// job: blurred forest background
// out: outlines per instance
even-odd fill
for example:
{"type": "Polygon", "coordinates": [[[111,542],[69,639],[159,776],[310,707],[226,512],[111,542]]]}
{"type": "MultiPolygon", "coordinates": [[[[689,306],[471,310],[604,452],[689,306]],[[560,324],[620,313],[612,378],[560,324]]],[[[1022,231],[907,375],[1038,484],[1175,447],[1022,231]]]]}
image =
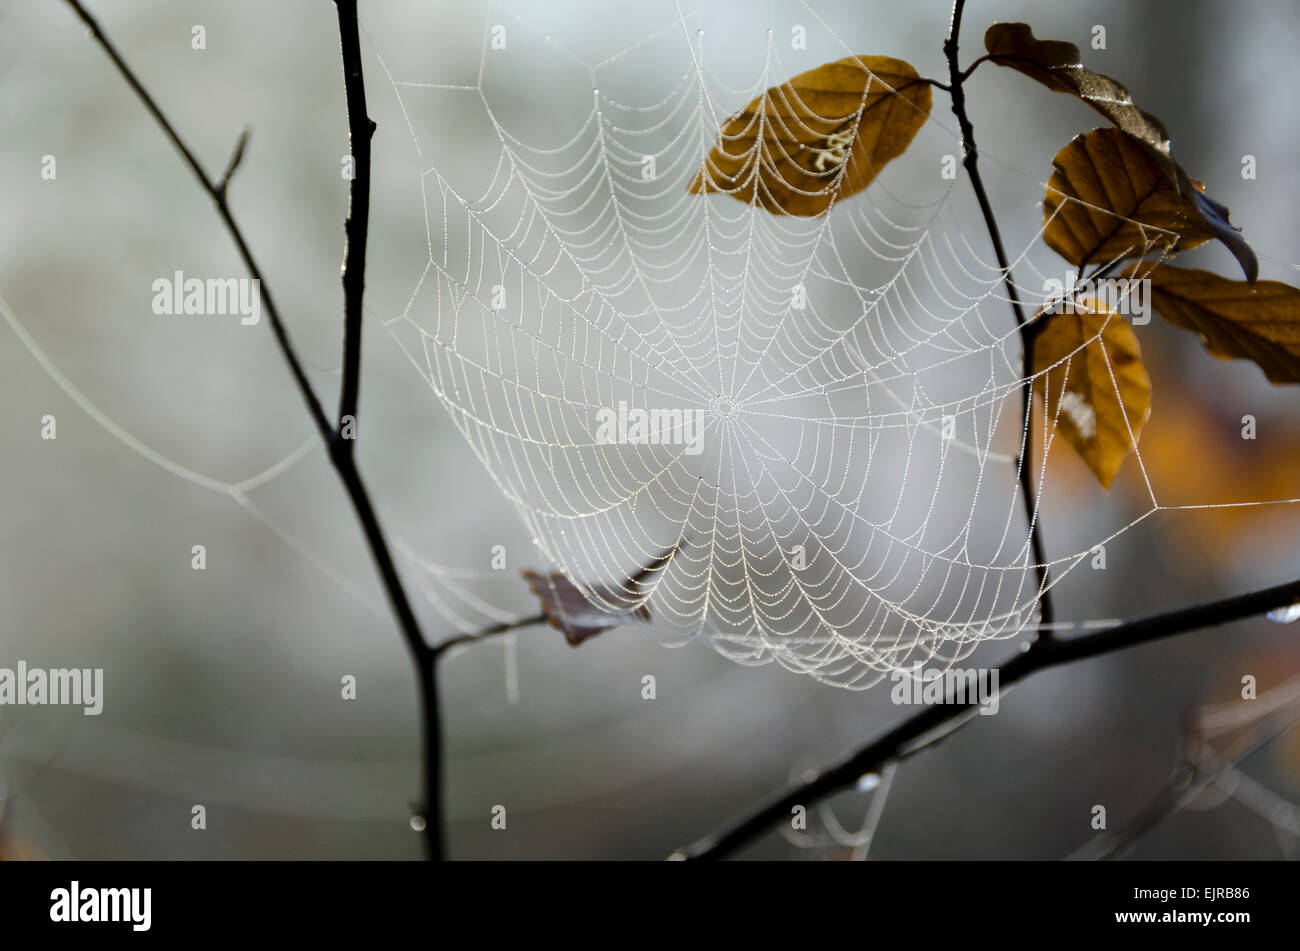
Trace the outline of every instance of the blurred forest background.
{"type": "MultiPolygon", "coordinates": [[[[0,779],[7,835],[48,858],[418,858],[406,808],[418,792],[415,690],[410,667],[345,496],[319,448],[251,497],[312,554],[307,558],[237,503],[155,467],[102,429],[67,397],[8,328],[1,328],[0,374],[6,503],[0,510],[0,665],[105,667],[104,714],[55,707],[0,708],[0,779]],[[358,701],[340,700],[342,675],[357,675],[358,701]],[[190,830],[193,804],[207,806],[207,831],[190,830]],[[58,440],[39,438],[44,414],[57,416],[58,440]],[[191,570],[194,544],[207,546],[207,570],[191,570]]],[[[0,292],[57,367],[109,417],[172,460],[221,480],[238,481],[275,463],[312,434],[267,326],[158,318],[150,310],[152,280],[170,273],[243,275],[215,214],[151,119],[62,2],[0,7],[0,182],[0,292]],[[57,156],[57,180],[40,179],[44,155],[57,156]]],[[[702,643],[670,651],[632,627],[609,632],[574,651],[550,628],[527,628],[517,636],[518,697],[510,702],[503,641],[479,644],[443,666],[451,858],[661,858],[796,774],[899,719],[885,685],[863,694],[837,690],[774,667],[736,667],[702,643]],[[490,829],[494,804],[508,807],[508,830],[490,829]],[[643,675],[656,675],[659,700],[641,699],[643,675]]],[[[1236,695],[1247,672],[1266,690],[1300,673],[1297,630],[1259,619],[1044,673],[1005,698],[1000,712],[899,769],[871,853],[874,858],[1058,858],[1090,839],[1090,806],[1103,803],[1117,826],[1167,781],[1187,709],[1236,695]]],[[[359,458],[385,527],[436,563],[485,572],[493,545],[505,545],[510,567],[474,589],[496,606],[535,611],[516,569],[540,565],[525,532],[379,321],[403,308],[426,254],[411,142],[376,52],[399,80],[473,84],[486,23],[520,19],[598,61],[675,19],[675,4],[384,2],[362,3],[368,94],[377,123],[359,458]]],[[[254,130],[231,200],[327,406],[334,402],[343,318],[339,275],[347,192],[339,167],[348,144],[334,5],[322,1],[120,2],[93,5],[105,28],[211,171],[220,171],[241,126],[254,130]],[[193,25],[206,26],[207,50],[191,49],[193,25]]],[[[1225,204],[1263,258],[1262,276],[1296,283],[1300,244],[1294,172],[1300,161],[1295,45],[1300,7],[1289,0],[1092,0],[1076,3],[974,0],[967,9],[962,62],[982,54],[981,33],[993,20],[1027,20],[1039,35],[1076,42],[1091,67],[1120,79],[1172,132],[1175,156],[1225,204]],[[1107,50],[1088,49],[1093,24],[1107,26],[1107,50]],[[1242,155],[1256,156],[1258,179],[1242,180],[1242,155]]],[[[1300,497],[1300,392],[1269,386],[1255,365],[1210,359],[1191,336],[1154,321],[1140,336],[1154,385],[1153,413],[1139,448],[1165,505],[1300,497]],[[1258,439],[1240,439],[1242,415],[1258,417],[1258,439]]],[[[1300,507],[1157,513],[1110,545],[1107,571],[1078,569],[1055,592],[1062,620],[1124,616],[1292,579],[1300,565],[1300,507]]],[[[967,87],[981,150],[1046,180],[1052,155],[1076,133],[1102,124],[1084,105],[988,66],[967,87]]],[[[857,53],[894,55],[941,79],[949,3],[818,0],[812,7],[857,53]]],[[[1297,843],[1236,801],[1213,800],[1162,823],[1133,854],[1143,858],[1275,858],[1297,843]]],[[[734,0],[681,6],[706,32],[709,57],[739,85],[757,74],[767,33],[812,20],[802,5],[734,0]]],[[[503,119],[541,117],[561,141],[591,106],[563,59],[485,74],[484,88],[503,119]]],[[[1149,503],[1131,477],[1104,494],[1079,462],[1056,453],[1051,478],[1070,488],[1043,526],[1050,556],[1083,547],[1096,506],[1139,515],[1149,503]]],[[[471,169],[497,157],[476,95],[445,91],[427,99],[447,162],[471,169]]],[[[1023,179],[985,169],[1009,249],[1029,245],[1042,214],[1023,179]]],[[[1249,773],[1285,798],[1300,796],[1300,739],[1290,736],[1250,763],[1249,773]]],[[[783,58],[804,69],[843,55],[810,27],[809,49],[783,58]]],[[[1236,276],[1228,253],[1208,245],[1179,262],[1236,276]]],[[[810,858],[773,833],[745,855],[810,858]]],[[[848,792],[834,801],[846,824],[861,816],[868,797],[848,792]]],[[[423,602],[422,620],[431,638],[454,630],[423,602]]],[[[992,644],[967,663],[994,662],[1015,646],[992,644]]],[[[988,256],[984,230],[972,219],[971,245],[988,256]]],[[[936,92],[934,117],[949,121],[947,98],[936,92]]]]}

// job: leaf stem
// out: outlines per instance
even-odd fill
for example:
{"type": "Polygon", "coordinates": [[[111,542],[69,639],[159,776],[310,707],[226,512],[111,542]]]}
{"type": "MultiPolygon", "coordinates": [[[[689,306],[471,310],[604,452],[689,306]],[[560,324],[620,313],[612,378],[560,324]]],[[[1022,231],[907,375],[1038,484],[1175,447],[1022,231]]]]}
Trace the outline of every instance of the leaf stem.
{"type": "Polygon", "coordinates": [[[985,54],[976,59],[961,74],[961,78],[962,82],[969,78],[978,67],[981,64],[991,59],[991,54],[985,54]]]}

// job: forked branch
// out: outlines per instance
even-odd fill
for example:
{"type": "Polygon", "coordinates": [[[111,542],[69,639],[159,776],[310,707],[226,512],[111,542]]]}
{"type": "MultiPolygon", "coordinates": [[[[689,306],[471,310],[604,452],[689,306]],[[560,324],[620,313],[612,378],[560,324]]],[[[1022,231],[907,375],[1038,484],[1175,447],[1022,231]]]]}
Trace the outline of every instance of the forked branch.
{"type": "MultiPolygon", "coordinates": [[[[258,282],[261,298],[281,353],[288,364],[294,381],[351,501],[406,644],[416,666],[423,712],[424,810],[426,817],[423,832],[429,858],[442,858],[441,783],[441,736],[433,649],[425,641],[397,571],[384,534],[353,457],[354,438],[344,438],[342,420],[337,428],[329,421],[297,355],[267,283],[227,202],[228,185],[242,158],[248,132],[242,133],[221,179],[213,180],[80,0],[66,0],[176,148],[214,204],[250,275],[258,282]]],[[[366,113],[355,0],[336,0],[344,65],[344,75],[354,160],[350,214],[346,225],[348,244],[343,281],[345,293],[345,353],[341,408],[354,418],[359,387],[361,318],[370,181],[370,136],[374,128],[366,113]]]]}

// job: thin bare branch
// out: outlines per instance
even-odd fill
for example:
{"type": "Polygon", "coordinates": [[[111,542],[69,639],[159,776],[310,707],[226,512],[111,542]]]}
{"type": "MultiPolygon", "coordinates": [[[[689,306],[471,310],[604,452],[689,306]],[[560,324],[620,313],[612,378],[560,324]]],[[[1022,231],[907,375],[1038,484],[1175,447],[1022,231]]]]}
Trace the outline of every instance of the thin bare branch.
{"type": "MultiPolygon", "coordinates": [[[[227,204],[226,185],[242,157],[244,137],[240,139],[221,181],[213,181],[92,16],[78,0],[67,0],[176,148],[213,201],[251,276],[258,281],[261,296],[278,344],[316,427],[329,449],[330,458],[350,498],[406,644],[416,666],[424,715],[425,821],[424,837],[429,858],[442,858],[441,777],[441,734],[432,649],[425,641],[398,574],[384,534],[350,450],[352,440],[342,439],[326,416],[298,358],[263,275],[227,204]]],[[[339,12],[345,59],[345,83],[358,82],[361,70],[355,0],[340,0],[339,12]]],[[[359,314],[364,258],[364,223],[354,227],[349,223],[349,269],[354,271],[355,305],[359,314]],[[358,240],[363,248],[352,267],[358,240]]],[[[354,180],[353,217],[364,222],[357,214],[358,189],[354,180]]],[[[368,209],[369,177],[367,173],[365,205],[368,209]]],[[[359,361],[359,319],[358,315],[356,353],[359,361]]],[[[355,92],[349,89],[349,103],[355,99],[355,92]]],[[[364,96],[360,113],[364,115],[364,96]]]]}
{"type": "Polygon", "coordinates": [[[214,186],[215,191],[221,195],[224,201],[229,183],[241,163],[250,134],[250,129],[246,126],[240,133],[224,171],[214,186]]]}
{"type": "Polygon", "coordinates": [[[339,23],[352,164],[349,213],[345,223],[346,248],[341,277],[344,292],[345,316],[342,376],[339,411],[339,432],[346,440],[345,452],[353,452],[360,387],[363,300],[365,279],[371,181],[371,140],[377,125],[368,115],[360,46],[356,0],[336,0],[339,23]],[[353,422],[351,439],[346,439],[345,430],[349,420],[353,422]]]}
{"type": "Polygon", "coordinates": [[[80,19],[85,23],[125,80],[160,126],[214,203],[249,273],[258,283],[262,300],[278,344],[287,362],[308,411],[321,436],[328,442],[333,438],[333,430],[305,374],[271,294],[268,283],[253,256],[228,206],[224,189],[212,180],[187,145],[104,33],[97,21],[78,0],[66,0],[80,19]]]}
{"type": "Polygon", "coordinates": [[[537,614],[499,623],[474,632],[453,637],[434,646],[432,650],[435,661],[441,659],[452,649],[474,643],[526,627],[547,623],[547,615],[537,614]]]}
{"type": "Polygon", "coordinates": [[[943,47],[949,68],[952,109],[958,121],[962,139],[963,161],[988,231],[1020,334],[1023,352],[1022,423],[1024,430],[1018,463],[1020,487],[1040,595],[1039,605],[1040,619],[1039,637],[1050,638],[1055,614],[1037,504],[1037,495],[1033,486],[1030,445],[1032,382],[1030,368],[1033,338],[1036,329],[1026,317],[1011,270],[996,218],[980,173],[973,126],[966,109],[964,83],[983,58],[977,60],[963,73],[958,63],[958,45],[965,0],[955,0],[949,34],[943,47]]]}

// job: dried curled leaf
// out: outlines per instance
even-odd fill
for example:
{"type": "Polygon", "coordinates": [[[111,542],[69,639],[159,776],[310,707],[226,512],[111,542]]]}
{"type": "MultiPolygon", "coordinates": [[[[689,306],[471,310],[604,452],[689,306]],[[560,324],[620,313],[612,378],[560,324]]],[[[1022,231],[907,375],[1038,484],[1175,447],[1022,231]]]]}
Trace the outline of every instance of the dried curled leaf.
{"type": "Polygon", "coordinates": [[[1229,209],[1204,193],[1204,185],[1192,179],[1193,197],[1203,220],[1213,233],[1215,237],[1229,249],[1241,266],[1248,282],[1253,283],[1258,279],[1258,261],[1252,249],[1239,230],[1232,226],[1229,217],[1229,209]]]}
{"type": "Polygon", "coordinates": [[[606,630],[630,623],[644,623],[650,621],[650,612],[644,596],[639,592],[648,576],[666,566],[676,548],[658,556],[620,586],[587,586],[586,592],[561,572],[542,574],[526,569],[522,573],[532,592],[540,599],[543,614],[551,625],[561,631],[570,645],[575,647],[606,630]]]}
{"type": "MultiPolygon", "coordinates": [[[[985,34],[985,45],[991,61],[1029,76],[1050,89],[1075,96],[1108,119],[1140,149],[1147,153],[1148,163],[1159,169],[1175,195],[1184,201],[1190,217],[1198,222],[1198,231],[1207,235],[1195,243],[1217,237],[1237,258],[1249,282],[1257,278],[1258,262],[1248,243],[1229,222],[1227,208],[1204,194],[1204,186],[1192,179],[1172,156],[1169,135],[1162,121],[1135,105],[1126,87],[1113,78],[1089,70],[1083,65],[1078,47],[1068,42],[1036,39],[1028,23],[993,24],[985,34]]],[[[1115,257],[1111,255],[1100,259],[1088,258],[1090,263],[1101,263],[1115,257]]],[[[1182,248],[1194,246],[1184,241],[1182,248]]]]}
{"type": "Polygon", "coordinates": [[[1227,279],[1207,271],[1160,265],[1136,265],[1127,269],[1128,276],[1150,278],[1151,305],[1164,318],[1175,325],[1196,332],[1208,350],[1221,359],[1245,358],[1257,364],[1273,384],[1300,383],[1300,290],[1282,282],[1261,280],[1253,284],[1227,279]]]}
{"type": "Polygon", "coordinates": [[[692,193],[724,192],[746,203],[754,202],[770,213],[811,217],[825,212],[834,202],[867,188],[887,163],[904,152],[929,115],[932,102],[931,89],[909,63],[885,56],[858,56],[827,63],[768,90],[723,124],[716,143],[688,189],[692,193]]]}
{"type": "Polygon", "coordinates": [[[1110,487],[1126,454],[1134,446],[1150,412],[1151,387],[1134,331],[1123,318],[1094,301],[1083,300],[1075,308],[1083,311],[1042,316],[1033,340],[1031,362],[1035,394],[1043,399],[1049,424],[1075,449],[1105,489],[1110,487]]]}
{"type": "Polygon", "coordinates": [[[1160,120],[1135,105],[1126,87],[1113,78],[1093,72],[1084,66],[1079,49],[1070,42],[1036,39],[1029,24],[1019,22],[992,25],[985,34],[985,46],[991,60],[999,65],[1016,69],[1055,91],[1074,95],[1100,113],[1117,127],[1163,155],[1169,166],[1173,166],[1168,132],[1160,120]]]}
{"type": "Polygon", "coordinates": [[[1216,236],[1205,223],[1190,193],[1180,191],[1148,149],[1122,131],[1106,127],[1077,136],[1056,154],[1044,201],[1045,242],[1071,264],[1103,264],[1156,251],[1175,251],[1195,247],[1216,236]]]}

